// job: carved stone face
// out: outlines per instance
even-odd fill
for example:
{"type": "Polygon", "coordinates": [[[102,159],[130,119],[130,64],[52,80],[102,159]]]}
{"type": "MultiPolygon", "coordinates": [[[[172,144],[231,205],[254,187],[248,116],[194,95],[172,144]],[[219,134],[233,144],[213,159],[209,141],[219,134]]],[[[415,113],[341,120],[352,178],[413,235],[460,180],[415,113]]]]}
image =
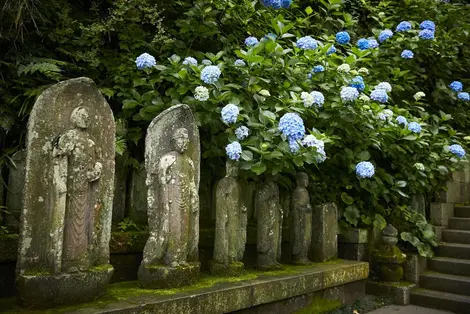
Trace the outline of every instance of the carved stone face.
{"type": "Polygon", "coordinates": [[[176,151],[180,153],[184,153],[187,150],[189,142],[189,137],[187,129],[183,128],[179,128],[181,129],[177,129],[173,137],[173,144],[176,151]]]}
{"type": "Polygon", "coordinates": [[[76,127],[81,129],[85,129],[88,128],[90,121],[88,111],[83,107],[78,107],[72,112],[71,117],[71,121],[75,128],[76,127]]]}
{"type": "Polygon", "coordinates": [[[296,176],[297,184],[299,187],[307,187],[308,185],[309,179],[307,174],[303,172],[298,172],[296,176]]]}

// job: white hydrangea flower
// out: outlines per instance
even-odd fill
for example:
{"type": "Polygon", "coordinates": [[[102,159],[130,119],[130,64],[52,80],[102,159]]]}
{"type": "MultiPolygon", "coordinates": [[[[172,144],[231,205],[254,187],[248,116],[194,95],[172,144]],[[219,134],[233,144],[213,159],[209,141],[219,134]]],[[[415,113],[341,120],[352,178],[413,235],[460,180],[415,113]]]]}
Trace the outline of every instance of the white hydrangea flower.
{"type": "Polygon", "coordinates": [[[313,96],[309,93],[305,92],[302,92],[301,95],[301,99],[303,100],[304,106],[308,108],[312,106],[314,104],[315,100],[313,96]]]}
{"type": "Polygon", "coordinates": [[[366,94],[365,96],[364,94],[360,96],[359,99],[360,100],[364,102],[369,102],[370,100],[370,99],[366,94]]]}
{"type": "Polygon", "coordinates": [[[363,67],[361,68],[357,71],[361,74],[365,74],[365,75],[369,74],[369,70],[367,68],[363,67]]]}
{"type": "Polygon", "coordinates": [[[347,73],[350,72],[351,68],[350,68],[349,64],[343,63],[345,64],[342,64],[337,68],[338,72],[343,72],[347,73]]]}
{"type": "Polygon", "coordinates": [[[414,95],[414,99],[417,101],[418,101],[422,98],[426,96],[424,92],[418,92],[414,95]]]}
{"type": "Polygon", "coordinates": [[[386,82],[381,82],[381,83],[377,85],[375,89],[380,89],[384,90],[388,93],[392,91],[392,87],[390,83],[386,82]]]}
{"type": "Polygon", "coordinates": [[[203,86],[197,86],[194,93],[194,98],[200,101],[205,101],[209,99],[209,92],[207,88],[203,86]]]}

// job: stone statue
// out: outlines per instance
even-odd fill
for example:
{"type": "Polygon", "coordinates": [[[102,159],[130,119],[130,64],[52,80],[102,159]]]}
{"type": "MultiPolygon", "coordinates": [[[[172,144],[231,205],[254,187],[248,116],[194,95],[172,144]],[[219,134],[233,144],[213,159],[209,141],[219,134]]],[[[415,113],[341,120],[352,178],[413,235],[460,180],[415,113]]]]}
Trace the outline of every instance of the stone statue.
{"type": "Polygon", "coordinates": [[[217,183],[216,188],[216,228],[215,233],[214,256],[211,265],[211,273],[219,275],[237,276],[242,274],[244,265],[241,261],[243,257],[246,243],[247,207],[243,204],[241,196],[241,186],[237,179],[238,173],[238,163],[231,161],[227,161],[226,166],[226,176],[217,183]]]}
{"type": "Polygon", "coordinates": [[[255,200],[255,207],[257,222],[257,250],[258,254],[257,259],[257,264],[260,269],[279,269],[283,267],[280,263],[281,252],[282,232],[283,211],[279,201],[279,189],[275,182],[271,179],[269,179],[256,191],[255,200]]]}
{"type": "Polygon", "coordinates": [[[381,240],[376,249],[373,253],[372,256],[373,265],[380,280],[387,282],[397,282],[401,280],[404,272],[403,265],[406,261],[406,255],[400,250],[396,244],[398,243],[398,231],[389,223],[382,231],[382,235],[381,240]]]}
{"type": "Polygon", "coordinates": [[[296,189],[292,192],[292,198],[290,218],[290,227],[292,252],[291,259],[294,264],[303,265],[311,264],[311,262],[308,258],[308,252],[310,247],[312,235],[312,207],[310,203],[310,197],[307,188],[309,180],[308,175],[303,172],[299,172],[296,177],[297,185],[296,189]]]}
{"type": "Polygon", "coordinates": [[[193,283],[197,280],[200,266],[198,259],[199,221],[199,200],[198,195],[200,172],[199,134],[192,113],[187,105],[178,105],[168,109],[155,118],[149,126],[146,139],[146,159],[148,198],[148,211],[150,235],[145,246],[143,260],[138,273],[141,286],[149,288],[176,287],[193,283]]]}
{"type": "Polygon", "coordinates": [[[113,115],[109,106],[92,81],[86,78],[78,78],[56,84],[42,93],[32,110],[28,125],[26,166],[23,208],[20,223],[20,237],[17,270],[17,283],[22,301],[32,307],[49,306],[89,301],[102,294],[112,275],[113,269],[109,262],[109,246],[113,197],[115,128],[113,115]]]}

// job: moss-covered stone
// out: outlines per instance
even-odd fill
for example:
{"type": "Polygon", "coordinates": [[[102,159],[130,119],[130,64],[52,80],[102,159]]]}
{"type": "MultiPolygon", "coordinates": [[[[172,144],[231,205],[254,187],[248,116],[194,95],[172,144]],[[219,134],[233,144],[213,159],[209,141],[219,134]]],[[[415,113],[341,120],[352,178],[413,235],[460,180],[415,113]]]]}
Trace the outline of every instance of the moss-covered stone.
{"type": "Polygon", "coordinates": [[[149,289],[168,288],[176,288],[188,285],[191,285],[196,283],[199,277],[200,265],[199,262],[189,263],[189,266],[170,267],[165,265],[145,266],[143,264],[139,267],[138,276],[141,287],[149,289]]]}
{"type": "Polygon", "coordinates": [[[209,265],[211,274],[215,275],[216,276],[224,276],[233,277],[240,276],[245,274],[244,268],[244,264],[241,262],[233,262],[227,265],[214,262],[215,261],[210,261],[209,265]]]}
{"type": "Polygon", "coordinates": [[[308,306],[302,309],[295,312],[295,314],[320,314],[329,313],[329,312],[338,308],[341,307],[342,303],[338,300],[333,300],[317,297],[308,305],[308,306]]]}

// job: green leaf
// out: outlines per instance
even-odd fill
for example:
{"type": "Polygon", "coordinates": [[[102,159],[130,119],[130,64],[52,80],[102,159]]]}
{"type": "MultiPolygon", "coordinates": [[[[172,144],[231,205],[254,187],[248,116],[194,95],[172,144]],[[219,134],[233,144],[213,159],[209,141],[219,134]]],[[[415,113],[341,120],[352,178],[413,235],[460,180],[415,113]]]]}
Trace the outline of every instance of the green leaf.
{"type": "Polygon", "coordinates": [[[265,164],[260,161],[261,162],[256,163],[253,165],[252,165],[251,169],[256,175],[260,175],[265,172],[267,168],[265,164]]]}
{"type": "Polygon", "coordinates": [[[307,15],[311,15],[313,13],[313,9],[309,6],[305,9],[305,11],[307,15]]]}
{"type": "Polygon", "coordinates": [[[358,217],[359,219],[360,215],[359,211],[356,206],[348,206],[345,210],[344,214],[343,214],[345,218],[351,225],[356,226],[358,222],[358,217]]]}
{"type": "Polygon", "coordinates": [[[348,205],[350,205],[354,203],[354,198],[353,198],[346,193],[344,191],[341,195],[341,197],[342,201],[348,205]]]}
{"type": "Polygon", "coordinates": [[[357,156],[360,161],[366,161],[370,159],[370,153],[367,151],[364,151],[360,152],[357,156]]]}
{"type": "Polygon", "coordinates": [[[243,150],[241,156],[242,159],[246,161],[250,161],[253,160],[253,153],[251,151],[247,150],[243,150]]]}
{"type": "Polygon", "coordinates": [[[123,101],[123,107],[121,108],[126,109],[131,109],[136,107],[140,104],[136,101],[134,100],[130,100],[128,99],[123,101]]]}
{"type": "Polygon", "coordinates": [[[409,135],[402,138],[405,140],[413,141],[416,140],[418,137],[416,135],[409,135]]]}
{"type": "Polygon", "coordinates": [[[405,181],[397,181],[395,184],[396,186],[402,188],[407,186],[407,182],[405,181]]]}

